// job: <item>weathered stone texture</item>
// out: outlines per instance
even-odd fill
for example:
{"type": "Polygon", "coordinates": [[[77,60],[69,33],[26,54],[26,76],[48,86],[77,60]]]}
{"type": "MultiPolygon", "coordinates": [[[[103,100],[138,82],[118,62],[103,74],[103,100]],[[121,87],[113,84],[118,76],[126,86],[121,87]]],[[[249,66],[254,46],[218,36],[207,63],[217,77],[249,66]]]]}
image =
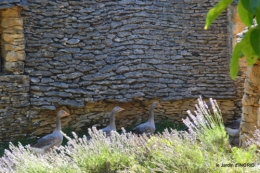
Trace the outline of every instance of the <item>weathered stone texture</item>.
{"type": "Polygon", "coordinates": [[[28,120],[26,112],[30,103],[29,89],[30,85],[30,80],[28,76],[22,75],[2,75],[0,78],[0,135],[0,141],[8,141],[15,139],[20,138],[25,136],[27,132],[27,125],[28,120]]]}
{"type": "MultiPolygon", "coordinates": [[[[3,66],[3,70],[5,73],[12,74],[22,74],[24,71],[24,62],[25,58],[24,45],[23,22],[23,20],[20,15],[20,11],[21,11],[19,7],[16,6],[12,8],[0,10],[0,15],[1,19],[0,23],[1,33],[1,57],[2,55],[4,65],[3,66]]],[[[0,4],[0,9],[1,7],[1,2],[0,4]]]]}
{"type": "Polygon", "coordinates": [[[260,123],[259,104],[259,100],[260,96],[259,91],[260,93],[260,80],[259,75],[257,71],[259,72],[260,65],[260,61],[258,61],[258,62],[251,66],[247,67],[245,84],[244,95],[242,101],[243,105],[242,112],[242,117],[240,142],[240,146],[245,147],[246,147],[246,140],[250,137],[252,137],[252,133],[254,132],[256,128],[259,128],[260,123]]]}
{"type": "Polygon", "coordinates": [[[0,98],[1,106],[8,106],[9,104],[15,107],[26,107],[30,105],[29,100],[29,94],[30,80],[28,76],[22,75],[2,75],[4,76],[0,76],[0,84],[1,82],[0,89],[0,93],[1,99],[0,98]]]}
{"type": "Polygon", "coordinates": [[[190,1],[98,1],[71,1],[59,0],[52,2],[33,1],[27,0],[31,6],[30,10],[23,11],[27,55],[25,69],[25,73],[33,77],[35,82],[31,82],[31,104],[35,106],[60,106],[65,103],[69,106],[84,107],[84,100],[91,99],[95,101],[106,99],[127,102],[136,97],[136,93],[140,93],[144,99],[161,98],[165,100],[176,100],[188,98],[196,98],[200,95],[217,99],[234,98],[235,91],[232,89],[234,85],[228,74],[228,60],[227,27],[223,23],[227,22],[226,14],[221,15],[208,32],[202,30],[204,23],[206,11],[215,4],[206,0],[190,1]],[[56,93],[51,97],[58,97],[66,93],[61,100],[57,99],[47,99],[51,92],[56,93]],[[43,82],[42,78],[55,81],[59,85],[43,82]]]}
{"type": "MultiPolygon", "coordinates": [[[[188,1],[184,0],[161,0],[155,1],[121,0],[112,1],[104,0],[83,0],[77,1],[57,0],[53,1],[33,0],[28,0],[30,9],[22,10],[22,18],[17,17],[18,13],[8,13],[8,9],[1,12],[12,19],[12,23],[8,20],[2,20],[2,45],[5,55],[4,67],[14,74],[26,74],[27,90],[21,93],[26,98],[16,103],[26,107],[17,108],[12,106],[16,102],[12,94],[8,95],[7,89],[1,100],[7,104],[11,103],[11,107],[3,106],[0,110],[0,117],[7,117],[0,123],[4,132],[1,140],[6,140],[9,135],[15,138],[25,135],[32,136],[50,132],[55,125],[53,121],[57,110],[66,109],[72,113],[70,117],[62,120],[64,126],[69,126],[76,130],[85,130],[95,124],[99,127],[107,125],[109,113],[114,106],[118,105],[127,109],[117,117],[118,127],[131,125],[147,118],[149,105],[153,101],[160,101],[164,108],[156,112],[156,119],[169,119],[176,122],[181,122],[187,115],[186,111],[193,108],[197,98],[201,95],[205,98],[211,97],[218,100],[224,117],[225,121],[233,120],[238,114],[236,107],[239,107],[239,93],[234,89],[235,83],[229,78],[229,45],[227,39],[228,31],[226,26],[227,20],[226,12],[222,14],[207,32],[203,30],[206,12],[217,2],[205,0],[188,1]],[[10,127],[20,126],[19,133],[13,134],[10,127]]],[[[20,84],[15,87],[9,83],[0,85],[1,86],[9,85],[8,89],[19,95],[20,84]]]]}
{"type": "Polygon", "coordinates": [[[28,5],[27,0],[1,0],[0,3],[0,10],[3,9],[12,8],[16,6],[21,7],[24,9],[28,9],[28,5]]]}

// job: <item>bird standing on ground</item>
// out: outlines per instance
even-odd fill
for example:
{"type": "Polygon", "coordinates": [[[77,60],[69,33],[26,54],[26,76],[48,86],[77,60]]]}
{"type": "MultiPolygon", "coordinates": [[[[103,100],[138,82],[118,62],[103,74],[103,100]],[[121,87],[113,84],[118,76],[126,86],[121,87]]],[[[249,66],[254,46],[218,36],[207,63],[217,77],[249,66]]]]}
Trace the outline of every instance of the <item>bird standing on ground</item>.
{"type": "Polygon", "coordinates": [[[68,115],[70,114],[63,110],[59,110],[56,117],[56,126],[52,133],[45,136],[39,139],[36,144],[31,145],[31,148],[34,152],[43,154],[47,151],[54,147],[54,146],[59,147],[61,144],[63,140],[63,136],[61,130],[61,123],[60,119],[63,117],[70,116],[68,115]]]}
{"type": "Polygon", "coordinates": [[[154,121],[154,109],[157,108],[162,108],[162,106],[157,102],[153,102],[150,107],[148,121],[145,123],[139,125],[132,129],[131,132],[137,134],[141,134],[146,133],[147,136],[148,134],[148,136],[154,133],[156,129],[154,121]]]}
{"type": "Polygon", "coordinates": [[[109,136],[111,131],[116,131],[115,119],[115,115],[119,112],[123,111],[124,109],[118,106],[117,106],[115,107],[114,107],[110,115],[110,121],[108,126],[102,129],[101,130],[105,133],[106,133],[107,136],[109,136]]]}
{"type": "Polygon", "coordinates": [[[230,123],[226,123],[225,125],[225,129],[226,131],[229,136],[229,140],[230,144],[234,146],[238,146],[239,144],[239,138],[240,128],[241,118],[238,119],[230,123]]]}

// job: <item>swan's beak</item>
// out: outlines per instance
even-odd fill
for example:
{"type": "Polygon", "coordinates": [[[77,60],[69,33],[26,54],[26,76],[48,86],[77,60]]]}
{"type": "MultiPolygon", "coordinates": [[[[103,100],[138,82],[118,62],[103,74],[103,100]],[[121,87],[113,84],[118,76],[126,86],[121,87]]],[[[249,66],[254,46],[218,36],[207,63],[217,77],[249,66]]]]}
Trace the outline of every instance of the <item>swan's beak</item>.
{"type": "Polygon", "coordinates": [[[118,112],[124,111],[122,110],[126,110],[124,108],[120,108],[120,111],[118,112]]]}
{"type": "Polygon", "coordinates": [[[159,104],[158,103],[158,108],[162,108],[163,107],[159,104]]]}
{"type": "Polygon", "coordinates": [[[69,116],[70,114],[66,112],[65,111],[65,116],[69,116]]]}

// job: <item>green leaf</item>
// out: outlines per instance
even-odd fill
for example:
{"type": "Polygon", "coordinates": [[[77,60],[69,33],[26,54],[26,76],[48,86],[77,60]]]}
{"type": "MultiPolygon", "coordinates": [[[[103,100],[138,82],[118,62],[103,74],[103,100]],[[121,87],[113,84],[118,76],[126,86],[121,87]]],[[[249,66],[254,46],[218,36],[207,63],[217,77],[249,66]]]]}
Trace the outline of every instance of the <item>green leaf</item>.
{"type": "Polygon", "coordinates": [[[211,9],[207,14],[206,19],[206,23],[204,29],[207,30],[211,24],[224,10],[225,9],[231,4],[233,0],[222,0],[218,2],[216,6],[211,9]]]}
{"type": "Polygon", "coordinates": [[[254,64],[258,59],[258,56],[255,52],[251,44],[250,37],[251,39],[251,33],[256,29],[250,29],[245,35],[243,39],[242,39],[240,43],[242,46],[242,52],[245,56],[247,63],[249,66],[254,64]]]}
{"type": "Polygon", "coordinates": [[[260,29],[253,29],[251,32],[250,36],[250,40],[251,46],[255,54],[259,57],[260,57],[260,29]]]}
{"type": "Polygon", "coordinates": [[[255,15],[260,4],[260,0],[240,0],[241,3],[245,9],[253,15],[255,15]]]}
{"type": "Polygon", "coordinates": [[[252,14],[248,11],[244,7],[241,0],[240,0],[238,4],[238,10],[239,16],[241,20],[246,26],[251,27],[251,26],[253,23],[253,14],[252,14]]]}
{"type": "Polygon", "coordinates": [[[237,75],[238,71],[239,63],[239,58],[241,57],[241,53],[245,56],[247,63],[249,66],[254,64],[258,59],[259,56],[256,54],[252,46],[251,41],[251,34],[253,33],[257,33],[252,35],[255,36],[259,34],[257,32],[260,30],[252,27],[245,35],[243,39],[238,43],[237,44],[234,49],[233,52],[231,59],[230,68],[230,75],[232,79],[235,79],[237,75]]]}
{"type": "Polygon", "coordinates": [[[244,57],[244,55],[241,51],[240,58],[244,57]]]}
{"type": "MultiPolygon", "coordinates": [[[[252,55],[254,56],[248,56],[246,57],[246,61],[249,67],[250,66],[251,66],[257,62],[258,58],[258,56],[256,55],[252,55]]],[[[246,48],[245,47],[245,49],[246,49],[246,48]]]]}
{"type": "Polygon", "coordinates": [[[236,78],[238,72],[239,66],[239,60],[241,53],[242,47],[241,43],[237,43],[233,51],[232,58],[231,56],[230,71],[230,75],[233,80],[236,78]]]}
{"type": "Polygon", "coordinates": [[[256,19],[258,26],[259,29],[260,27],[260,6],[256,14],[256,19]]]}

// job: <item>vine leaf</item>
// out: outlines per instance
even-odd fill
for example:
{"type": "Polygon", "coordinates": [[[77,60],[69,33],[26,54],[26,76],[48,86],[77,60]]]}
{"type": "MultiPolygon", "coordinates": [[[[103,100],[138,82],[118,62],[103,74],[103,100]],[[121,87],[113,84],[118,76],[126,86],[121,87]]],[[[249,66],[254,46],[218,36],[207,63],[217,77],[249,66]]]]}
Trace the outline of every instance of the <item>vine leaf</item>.
{"type": "Polygon", "coordinates": [[[238,72],[239,64],[239,59],[241,54],[242,48],[242,47],[241,43],[237,43],[233,51],[230,64],[230,75],[233,80],[236,78],[238,72]]]}
{"type": "Polygon", "coordinates": [[[217,5],[212,8],[207,14],[206,19],[206,23],[204,27],[205,30],[207,30],[211,24],[225,9],[231,4],[233,0],[220,0],[217,4],[217,5]]]}
{"type": "Polygon", "coordinates": [[[246,26],[251,27],[253,23],[253,14],[250,13],[243,5],[241,0],[240,0],[238,4],[238,13],[241,20],[246,26]]]}
{"type": "Polygon", "coordinates": [[[237,75],[238,71],[239,63],[239,58],[241,57],[241,53],[245,56],[246,60],[246,61],[249,66],[254,64],[258,59],[259,56],[257,54],[255,50],[256,48],[260,53],[259,41],[258,41],[260,38],[260,29],[252,28],[245,34],[245,35],[243,39],[238,43],[236,45],[233,51],[232,58],[231,56],[230,71],[230,75],[232,79],[235,79],[237,75]],[[257,37],[259,38],[254,38],[253,42],[252,39],[251,41],[252,37],[257,37]],[[254,43],[257,42],[259,43],[254,43]],[[254,48],[253,46],[254,44],[254,48]]]}
{"type": "Polygon", "coordinates": [[[242,52],[245,56],[247,63],[249,66],[254,64],[257,61],[258,57],[253,48],[251,42],[251,36],[252,32],[256,30],[255,28],[251,28],[245,35],[243,39],[241,41],[242,47],[243,45],[242,52]]]}
{"type": "Polygon", "coordinates": [[[260,57],[260,29],[253,29],[250,35],[250,43],[253,50],[255,54],[259,57],[260,57]]]}
{"type": "Polygon", "coordinates": [[[256,19],[258,26],[259,30],[260,28],[260,5],[256,14],[256,19]]]}
{"type": "Polygon", "coordinates": [[[241,2],[241,3],[245,9],[253,15],[255,15],[257,11],[260,4],[260,0],[240,0],[241,2]]]}

